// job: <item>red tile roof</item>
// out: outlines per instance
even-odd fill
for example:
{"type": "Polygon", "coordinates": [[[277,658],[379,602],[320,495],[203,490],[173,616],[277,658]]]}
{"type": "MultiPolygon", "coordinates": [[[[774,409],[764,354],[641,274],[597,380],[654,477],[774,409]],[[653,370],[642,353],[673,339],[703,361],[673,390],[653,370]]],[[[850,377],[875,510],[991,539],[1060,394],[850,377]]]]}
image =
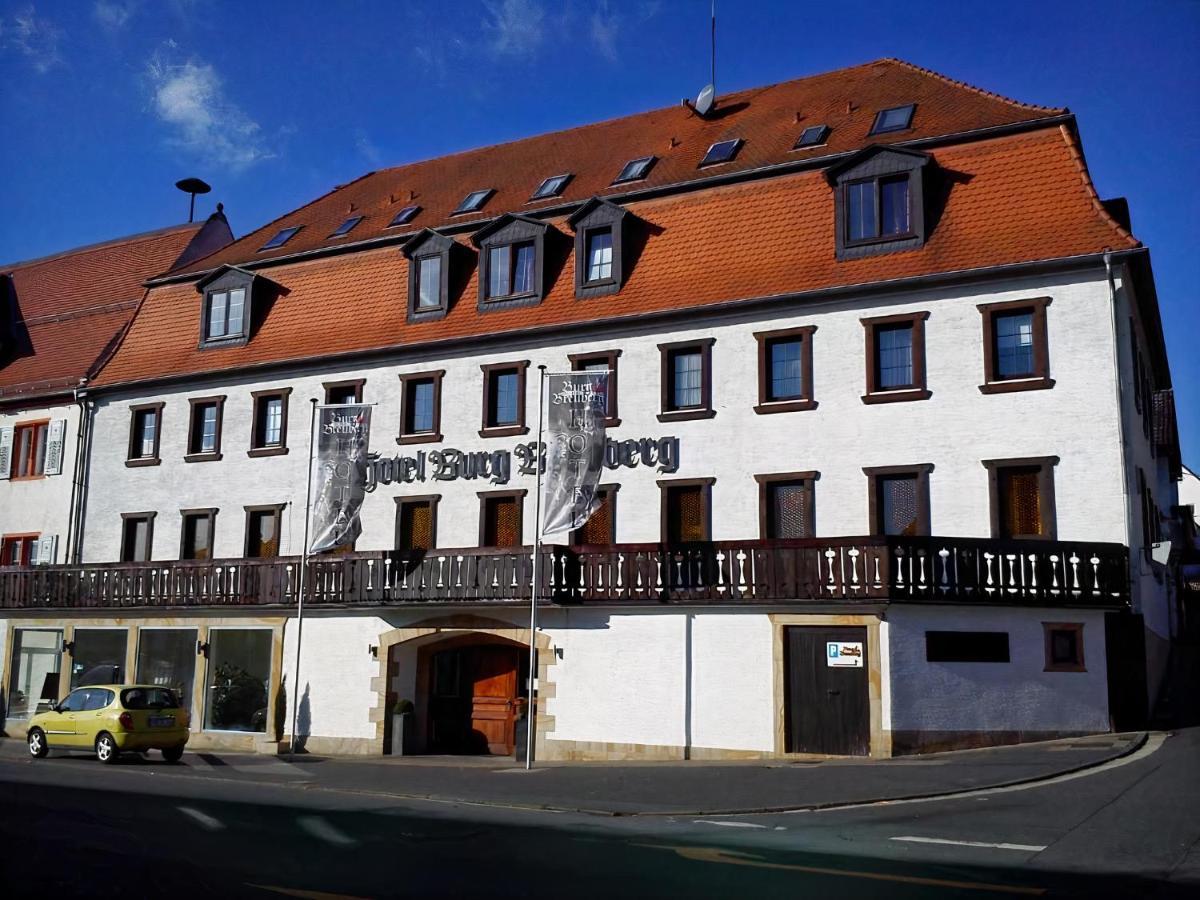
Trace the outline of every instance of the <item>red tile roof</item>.
{"type": "MultiPolygon", "coordinates": [[[[570,260],[539,306],[478,312],[475,275],[444,320],[406,325],[407,261],[395,246],[274,266],[261,272],[284,288],[246,347],[198,350],[198,302],[194,283],[170,284],[152,288],[120,348],[95,382],[108,385],[428,342],[704,306],[741,299],[830,289],[931,274],[1070,257],[1139,246],[1100,206],[1069,128],[1054,126],[943,147],[932,152],[940,169],[951,174],[948,198],[924,248],[839,262],[834,252],[834,195],[821,171],[812,170],[627,203],[629,209],[654,227],[621,292],[585,301],[575,299],[570,260]]],[[[548,221],[569,234],[562,216],[548,221]]]]}
{"type": "MultiPolygon", "coordinates": [[[[73,387],[86,378],[132,316],[145,291],[143,281],[170,270],[205,226],[204,221],[112,240],[39,259],[0,266],[0,275],[9,275],[10,283],[8,302],[15,300],[18,321],[17,350],[0,349],[0,401],[59,393],[73,387]]],[[[0,316],[9,315],[9,310],[0,310],[0,316]]]]}
{"type": "Polygon", "coordinates": [[[895,59],[882,59],[863,65],[718,97],[715,112],[706,119],[675,106],[369,173],[268,224],[217,253],[182,269],[197,272],[223,264],[249,262],[417,230],[487,220],[505,212],[526,212],[600,196],[680,184],[707,177],[855,150],[872,143],[916,140],[1046,118],[1067,110],[1019,103],[895,59]],[[917,104],[910,130],[874,137],[868,134],[878,110],[913,103],[917,104]],[[697,166],[711,143],[738,137],[746,141],[733,162],[701,169],[697,166]],[[611,185],[626,161],[653,154],[659,159],[644,181],[611,185]],[[529,197],[546,177],[564,173],[574,175],[561,196],[529,204],[529,197]],[[832,128],[826,145],[800,151],[791,149],[805,127],[824,123],[832,128]],[[480,213],[451,217],[451,213],[470,191],[496,189],[480,213]],[[278,249],[260,250],[280,229],[302,225],[301,231],[278,249]],[[400,209],[415,204],[422,208],[410,224],[389,230],[388,224],[400,209]],[[366,217],[346,237],[331,239],[330,234],[351,215],[366,217]]]}

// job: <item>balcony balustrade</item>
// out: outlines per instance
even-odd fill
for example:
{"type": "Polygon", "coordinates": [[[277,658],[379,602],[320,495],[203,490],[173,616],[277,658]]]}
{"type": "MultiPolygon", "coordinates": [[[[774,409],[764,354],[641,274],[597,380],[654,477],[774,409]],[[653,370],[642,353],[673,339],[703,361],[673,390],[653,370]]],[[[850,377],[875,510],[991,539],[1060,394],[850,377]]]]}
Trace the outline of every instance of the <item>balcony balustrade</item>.
{"type": "MultiPolygon", "coordinates": [[[[549,604],[809,604],[910,602],[1119,608],[1129,601],[1128,551],[1123,545],[1090,542],[1020,541],[940,537],[845,537],[820,539],[724,541],[688,545],[628,544],[543,548],[539,595],[549,604]]],[[[0,609],[147,609],[246,607],[283,608],[296,606],[301,560],[296,557],[269,559],[230,559],[0,568],[0,609]]],[[[468,602],[496,603],[529,601],[533,582],[532,548],[448,548],[414,552],[368,552],[310,558],[305,587],[305,604],[322,608],[468,602]]]]}

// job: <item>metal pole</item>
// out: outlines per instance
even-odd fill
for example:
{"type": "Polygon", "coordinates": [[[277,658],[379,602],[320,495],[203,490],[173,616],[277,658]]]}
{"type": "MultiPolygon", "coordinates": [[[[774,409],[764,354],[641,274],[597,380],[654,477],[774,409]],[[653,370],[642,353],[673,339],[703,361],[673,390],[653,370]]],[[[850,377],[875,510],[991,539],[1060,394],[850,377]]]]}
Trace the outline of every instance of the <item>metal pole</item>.
{"type": "Polygon", "coordinates": [[[716,0],[712,0],[711,7],[711,57],[710,82],[713,86],[715,100],[716,89],[715,80],[715,55],[716,33],[716,0]]]}
{"type": "Polygon", "coordinates": [[[308,468],[306,472],[306,498],[301,561],[301,567],[298,580],[297,601],[297,625],[293,693],[290,752],[292,756],[296,754],[298,709],[300,694],[298,685],[300,674],[300,662],[304,595],[306,588],[306,577],[308,557],[309,531],[312,484],[312,464],[315,441],[314,436],[317,406],[317,400],[312,397],[310,419],[308,468]]]}
{"type": "Polygon", "coordinates": [[[531,592],[529,658],[529,694],[527,708],[527,742],[525,767],[528,771],[532,766],[535,732],[536,702],[535,692],[537,667],[536,648],[537,607],[540,577],[542,466],[542,454],[544,399],[546,365],[538,365],[539,374],[537,448],[535,503],[535,534],[533,564],[533,580],[531,592]]]}

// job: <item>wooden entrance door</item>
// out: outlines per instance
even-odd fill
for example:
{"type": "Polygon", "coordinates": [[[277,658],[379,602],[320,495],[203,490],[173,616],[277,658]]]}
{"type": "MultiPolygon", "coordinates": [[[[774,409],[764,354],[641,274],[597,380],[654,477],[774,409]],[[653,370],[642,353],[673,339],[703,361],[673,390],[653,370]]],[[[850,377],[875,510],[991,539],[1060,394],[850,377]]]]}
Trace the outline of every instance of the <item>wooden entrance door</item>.
{"type": "Polygon", "coordinates": [[[838,755],[869,755],[870,733],[866,629],[859,627],[824,627],[788,626],[784,632],[786,751],[791,752],[838,755]]]}
{"type": "Polygon", "coordinates": [[[434,752],[475,754],[512,755],[515,745],[515,725],[520,705],[519,696],[522,648],[505,644],[486,644],[449,649],[433,654],[430,708],[430,745],[434,752]]]}

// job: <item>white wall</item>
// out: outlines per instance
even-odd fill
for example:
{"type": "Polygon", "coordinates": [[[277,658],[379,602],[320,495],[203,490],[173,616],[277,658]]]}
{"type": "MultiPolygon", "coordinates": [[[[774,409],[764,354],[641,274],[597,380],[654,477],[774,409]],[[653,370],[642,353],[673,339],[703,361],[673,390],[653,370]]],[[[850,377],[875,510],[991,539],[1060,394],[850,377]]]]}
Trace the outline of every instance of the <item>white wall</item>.
{"type": "Polygon", "coordinates": [[[30,421],[65,420],[63,457],[61,474],[22,480],[0,479],[0,535],[36,533],[42,535],[58,535],[59,539],[56,562],[66,562],[66,548],[71,499],[71,488],[78,444],[79,407],[73,403],[53,406],[40,406],[0,412],[0,427],[9,427],[30,421]]]}
{"type": "Polygon", "coordinates": [[[1084,610],[946,607],[892,605],[887,613],[891,730],[1012,731],[1105,731],[1109,730],[1103,612],[1084,610]],[[927,663],[924,631],[928,630],[1009,632],[1010,663],[927,663]],[[1045,672],[1045,647],[1042,622],[1083,622],[1085,672],[1045,672]]]}

